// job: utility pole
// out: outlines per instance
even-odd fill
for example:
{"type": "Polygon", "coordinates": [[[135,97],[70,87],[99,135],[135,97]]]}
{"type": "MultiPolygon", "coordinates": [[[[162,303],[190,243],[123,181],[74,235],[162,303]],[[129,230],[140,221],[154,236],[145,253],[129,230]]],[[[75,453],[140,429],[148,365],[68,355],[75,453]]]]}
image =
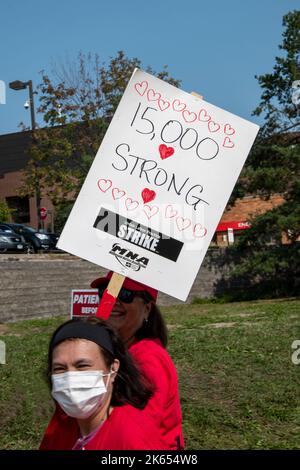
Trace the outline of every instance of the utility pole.
{"type": "MultiPolygon", "coordinates": [[[[29,98],[31,118],[32,139],[35,143],[35,134],[36,126],[35,115],[34,100],[34,96],[32,80],[24,82],[17,80],[8,84],[10,88],[17,91],[28,88],[29,90],[29,98]]],[[[38,174],[38,167],[36,162],[34,163],[35,171],[35,190],[36,212],[38,224],[38,231],[41,227],[41,219],[40,214],[41,198],[39,181],[38,174]]]]}

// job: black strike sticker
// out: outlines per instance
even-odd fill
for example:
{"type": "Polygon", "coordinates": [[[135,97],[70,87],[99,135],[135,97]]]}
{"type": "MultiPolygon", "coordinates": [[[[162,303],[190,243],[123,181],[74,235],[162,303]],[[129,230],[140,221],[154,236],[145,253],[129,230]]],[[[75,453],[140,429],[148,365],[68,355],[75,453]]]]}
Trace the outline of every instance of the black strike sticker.
{"type": "Polygon", "coordinates": [[[183,242],[170,237],[162,233],[152,229],[132,220],[104,208],[101,208],[93,226],[95,228],[139,247],[175,262],[179,255],[183,246],[183,242]]]}

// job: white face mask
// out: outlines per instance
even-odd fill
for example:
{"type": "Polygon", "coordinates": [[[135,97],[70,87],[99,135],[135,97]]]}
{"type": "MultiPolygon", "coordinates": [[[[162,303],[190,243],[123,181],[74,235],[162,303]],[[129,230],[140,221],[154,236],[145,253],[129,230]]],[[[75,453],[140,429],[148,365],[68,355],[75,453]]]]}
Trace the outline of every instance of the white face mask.
{"type": "Polygon", "coordinates": [[[91,416],[101,405],[103,403],[111,375],[114,371],[105,374],[101,371],[76,371],[72,372],[68,372],[52,375],[52,396],[59,404],[66,414],[72,417],[80,419],[85,419],[91,416]],[[109,377],[105,386],[103,378],[105,376],[109,377]]]}

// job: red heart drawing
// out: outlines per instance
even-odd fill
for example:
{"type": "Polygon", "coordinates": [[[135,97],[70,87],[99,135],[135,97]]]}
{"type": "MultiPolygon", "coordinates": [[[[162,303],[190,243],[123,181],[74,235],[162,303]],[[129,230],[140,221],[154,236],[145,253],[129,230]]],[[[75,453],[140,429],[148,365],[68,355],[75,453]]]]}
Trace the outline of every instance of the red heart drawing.
{"type": "Polygon", "coordinates": [[[163,111],[167,109],[170,105],[170,104],[171,103],[166,100],[164,100],[160,98],[158,101],[158,105],[161,111],[163,111]]]}
{"type": "Polygon", "coordinates": [[[162,144],[159,146],[159,150],[161,159],[165,159],[173,155],[175,151],[173,147],[168,147],[164,144],[162,144]]]}
{"type": "Polygon", "coordinates": [[[125,202],[126,207],[128,211],[129,211],[133,210],[137,208],[139,204],[139,202],[134,200],[131,198],[127,198],[125,202]]]}
{"type": "Polygon", "coordinates": [[[211,117],[210,114],[209,116],[205,109],[201,109],[198,115],[198,119],[201,121],[206,122],[210,121],[211,117]]]}
{"type": "Polygon", "coordinates": [[[198,238],[204,238],[207,233],[207,229],[200,224],[196,224],[194,227],[193,232],[195,237],[198,238]]]}
{"type": "Polygon", "coordinates": [[[211,120],[211,121],[208,122],[208,128],[210,132],[217,132],[220,128],[220,124],[217,123],[211,120]]]}
{"type": "Polygon", "coordinates": [[[113,198],[114,200],[122,198],[125,194],[126,194],[124,190],[120,190],[119,188],[113,188],[112,191],[113,198]]]}
{"type": "Polygon", "coordinates": [[[176,111],[181,112],[186,108],[186,104],[182,102],[178,99],[175,99],[172,104],[173,110],[176,111]]]}
{"type": "Polygon", "coordinates": [[[107,179],[99,179],[97,184],[98,184],[99,189],[103,192],[106,192],[112,185],[112,181],[107,179]]]}
{"type": "Polygon", "coordinates": [[[191,224],[191,220],[186,218],[185,220],[183,217],[177,217],[176,219],[176,223],[179,230],[182,231],[189,227],[191,224]]]}
{"type": "Polygon", "coordinates": [[[135,84],[135,88],[138,93],[142,96],[144,95],[148,87],[148,83],[147,81],[143,81],[139,83],[137,83],[135,84]]]}
{"type": "Polygon", "coordinates": [[[153,89],[149,89],[147,93],[147,97],[149,101],[156,101],[160,99],[161,98],[161,94],[157,92],[157,94],[153,89]]]}
{"type": "Polygon", "coordinates": [[[144,188],[141,194],[144,202],[144,204],[149,202],[155,199],[156,195],[156,192],[147,188],[144,188]]]}
{"type": "Polygon", "coordinates": [[[194,122],[197,118],[197,117],[196,113],[188,111],[189,110],[184,110],[182,113],[182,115],[185,121],[189,123],[190,123],[194,122]]]}
{"type": "Polygon", "coordinates": [[[171,218],[176,216],[178,212],[176,209],[175,211],[171,205],[168,205],[165,210],[165,217],[167,218],[171,218]]]}
{"type": "Polygon", "coordinates": [[[155,215],[156,215],[159,210],[160,209],[156,206],[152,206],[145,205],[143,209],[143,210],[149,220],[151,218],[155,215]]]}
{"type": "Polygon", "coordinates": [[[223,147],[228,148],[233,148],[235,144],[234,143],[229,137],[225,137],[224,141],[223,142],[223,147]]]}
{"type": "Polygon", "coordinates": [[[228,124],[225,124],[224,129],[224,133],[228,135],[233,135],[235,133],[235,129],[230,126],[232,125],[228,124]]]}

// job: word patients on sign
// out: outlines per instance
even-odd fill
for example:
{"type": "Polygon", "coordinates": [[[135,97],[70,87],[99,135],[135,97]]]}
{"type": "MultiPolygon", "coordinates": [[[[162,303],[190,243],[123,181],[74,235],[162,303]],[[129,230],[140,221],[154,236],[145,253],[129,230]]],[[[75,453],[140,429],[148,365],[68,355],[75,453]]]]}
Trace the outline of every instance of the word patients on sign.
{"type": "Polygon", "coordinates": [[[91,316],[96,314],[99,303],[98,291],[94,289],[83,289],[79,290],[71,290],[71,318],[78,317],[91,316]]]}
{"type": "Polygon", "coordinates": [[[58,247],[92,262],[151,286],[185,301],[233,188],[258,131],[258,126],[225,111],[136,68],[96,156],[58,243],[58,247]]]}

